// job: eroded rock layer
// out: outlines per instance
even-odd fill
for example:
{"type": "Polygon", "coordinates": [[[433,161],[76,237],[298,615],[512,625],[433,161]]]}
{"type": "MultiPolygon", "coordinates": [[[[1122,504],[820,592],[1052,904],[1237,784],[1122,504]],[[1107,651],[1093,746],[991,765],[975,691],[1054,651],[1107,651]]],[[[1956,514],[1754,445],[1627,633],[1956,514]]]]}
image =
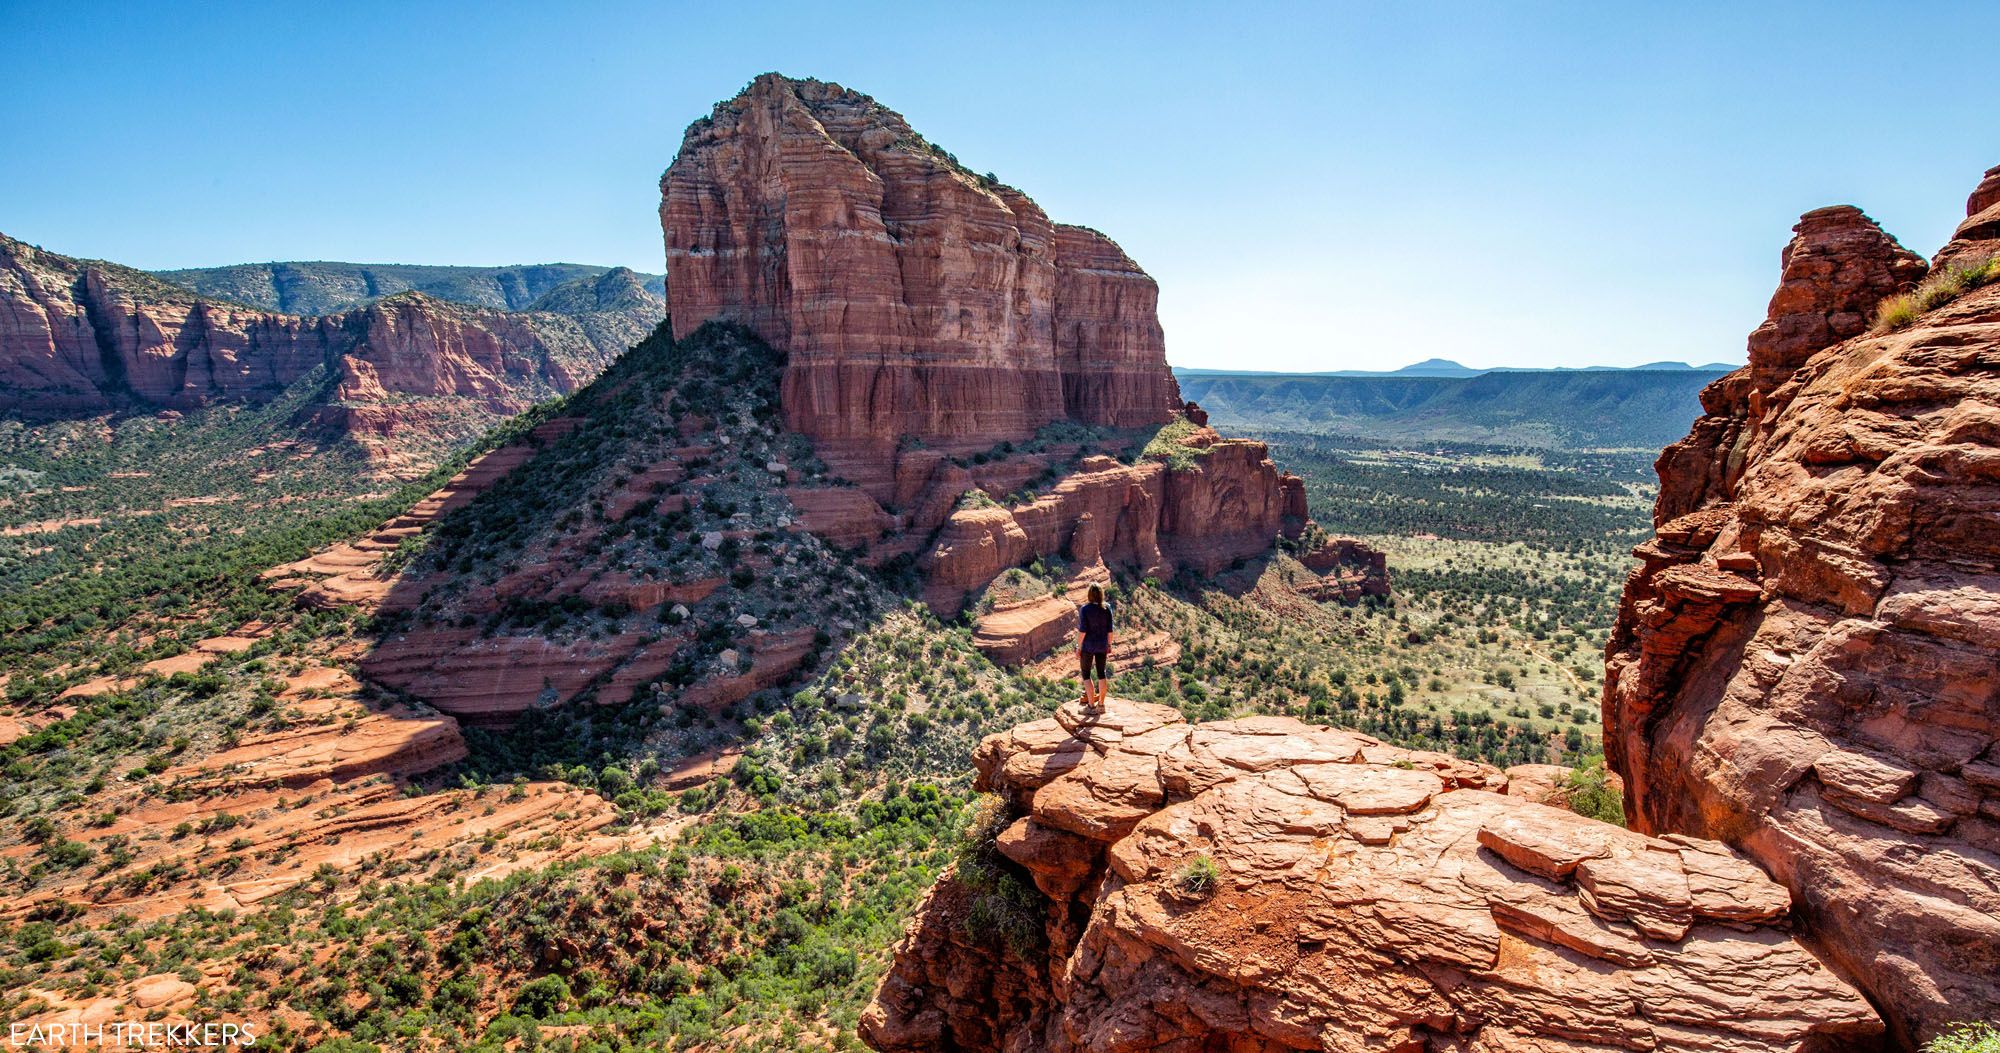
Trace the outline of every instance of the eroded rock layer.
{"type": "Polygon", "coordinates": [[[126,267],[65,257],[0,236],[0,412],[36,419],[134,409],[191,409],[220,401],[266,401],[323,367],[328,381],[315,416],[323,423],[388,457],[405,444],[403,432],[463,439],[535,402],[582,386],[660,320],[660,306],[631,271],[615,270],[563,295],[577,313],[492,311],[407,292],[342,314],[306,317],[273,313],[206,299],[126,267]]]}
{"type": "Polygon", "coordinates": [[[1034,202],[1013,187],[971,173],[870,97],[831,84],[766,74],[692,126],[661,184],[670,312],[678,336],[710,320],[738,321],[789,355],[782,391],[786,419],[844,468],[867,467],[908,439],[966,452],[1025,437],[1059,419],[1125,428],[1162,423],[1178,404],[1177,385],[1165,363],[1155,283],[1107,237],[1086,228],[1053,223],[1034,202]]]}
{"type": "MultiPolygon", "coordinates": [[[[2000,597],[2000,287],[1977,288],[1893,331],[1867,328],[1878,303],[1925,268],[1851,207],[1808,213],[1785,256],[1783,285],[1751,342],[1751,364],[1712,385],[1692,435],[1663,454],[1656,537],[1636,550],[1644,564],[1629,580],[1609,652],[1603,705],[1608,760],[1624,775],[1634,828],[1723,839],[1754,859],[1792,889],[1806,941],[1880,1005],[1899,1044],[1912,1047],[1952,1021],[2000,1017],[2000,597]]],[[[1960,265],[1994,256],[2000,228],[1970,220],[1938,259],[1960,265]]],[[[1991,175],[1969,204],[1973,218],[1994,206],[1991,175]]]]}
{"type": "Polygon", "coordinates": [[[1307,524],[1302,480],[1276,469],[1263,442],[1221,439],[1203,428],[1192,439],[1203,453],[1182,466],[1148,458],[1129,465],[1107,456],[1087,456],[1048,493],[1012,506],[990,503],[957,506],[943,522],[921,563],[927,575],[926,600],[937,610],[956,613],[968,592],[978,589],[1008,568],[1057,554],[1077,564],[1119,564],[1149,575],[1169,575],[1179,568],[1210,576],[1238,560],[1268,552],[1279,535],[1298,537],[1307,524]]]}
{"type": "Polygon", "coordinates": [[[1740,855],[1713,840],[1646,836],[1498,792],[1506,777],[1488,766],[1388,747],[1368,736],[1271,717],[1187,726],[1174,709],[1113,699],[1099,709],[1072,704],[1050,717],[986,739],[975,754],[979,787],[999,794],[1014,817],[994,839],[984,878],[947,874],[924,902],[862,1022],[861,1036],[877,1050],[1346,1051],[1827,1050],[1862,1047],[1881,1031],[1870,1006],[1783,930],[1790,895],[1740,855]],[[1007,908],[992,901],[994,873],[1026,875],[1036,890],[1026,908],[1041,931],[991,936],[1007,908]]]}

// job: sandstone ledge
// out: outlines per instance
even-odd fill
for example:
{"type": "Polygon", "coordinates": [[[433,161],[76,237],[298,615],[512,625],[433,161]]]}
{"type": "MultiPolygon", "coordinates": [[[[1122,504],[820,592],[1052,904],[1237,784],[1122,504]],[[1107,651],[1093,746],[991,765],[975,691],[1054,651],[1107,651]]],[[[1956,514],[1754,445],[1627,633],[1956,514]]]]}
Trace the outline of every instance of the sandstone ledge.
{"type": "Polygon", "coordinates": [[[878,1050],[1654,1050],[1825,1050],[1863,1047],[1882,1031],[1873,1009],[1785,932],[1790,895],[1741,857],[1712,840],[1649,837],[1499,793],[1506,777],[1487,766],[1389,747],[1364,735],[1272,717],[1188,726],[1172,709],[1114,699],[1097,710],[1071,704],[1054,716],[986,739],[975,754],[979,787],[1002,795],[1017,816],[994,845],[1041,889],[1047,950],[1023,954],[980,944],[962,925],[974,895],[948,875],[919,911],[862,1023],[862,1037],[878,1050]],[[1207,891],[1186,877],[1195,859],[1211,861],[1218,878],[1207,891]]]}

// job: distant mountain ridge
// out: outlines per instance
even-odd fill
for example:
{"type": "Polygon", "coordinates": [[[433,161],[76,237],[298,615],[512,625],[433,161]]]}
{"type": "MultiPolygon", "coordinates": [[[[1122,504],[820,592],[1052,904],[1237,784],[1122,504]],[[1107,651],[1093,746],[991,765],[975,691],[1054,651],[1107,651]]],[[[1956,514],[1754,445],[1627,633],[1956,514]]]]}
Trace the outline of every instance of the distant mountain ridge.
{"type": "Polygon", "coordinates": [[[512,265],[491,267],[357,263],[325,261],[292,261],[153,271],[153,276],[200,294],[285,314],[316,315],[342,312],[401,292],[414,291],[452,302],[498,310],[525,311],[559,287],[619,270],[639,275],[641,285],[654,296],[664,298],[665,276],[630,271],[626,268],[566,263],[512,265]]]}
{"type": "MultiPolygon", "coordinates": [[[[1184,397],[1200,403],[1218,425],[1255,435],[1283,431],[1415,442],[1469,442],[1557,449],[1659,449],[1678,438],[1701,413],[1698,392],[1730,368],[1675,365],[1654,369],[1494,370],[1455,375],[1432,372],[1292,374],[1175,370],[1184,397]]],[[[1419,363],[1417,368],[1439,369],[1436,363],[1419,363]]]]}
{"type": "Polygon", "coordinates": [[[1493,373],[1647,372],[1667,371],[1684,372],[1688,371],[1723,373],[1737,368],[1741,364],[1709,363],[1697,366],[1678,361],[1660,361],[1633,366],[1537,367],[1502,366],[1482,368],[1469,367],[1449,359],[1431,358],[1393,370],[1381,371],[1374,370],[1284,371],[1240,370],[1187,367],[1174,367],[1178,376],[1290,376],[1337,377],[1470,377],[1493,373]]]}

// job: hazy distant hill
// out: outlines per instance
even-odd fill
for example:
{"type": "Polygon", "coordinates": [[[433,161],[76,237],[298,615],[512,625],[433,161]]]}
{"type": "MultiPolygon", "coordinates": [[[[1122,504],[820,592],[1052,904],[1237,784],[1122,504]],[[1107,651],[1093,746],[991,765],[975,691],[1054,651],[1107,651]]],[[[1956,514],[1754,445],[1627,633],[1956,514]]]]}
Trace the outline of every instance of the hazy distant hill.
{"type": "Polygon", "coordinates": [[[1184,397],[1199,402],[1223,430],[1250,432],[1288,431],[1418,442],[1439,441],[1515,444],[1564,449],[1658,449],[1684,436],[1699,413],[1698,391],[1726,370],[1680,366],[1670,369],[1527,371],[1489,371],[1468,376],[1388,375],[1355,376],[1177,371],[1184,397]]]}
{"type": "MultiPolygon", "coordinates": [[[[337,313],[396,293],[415,290],[444,300],[502,310],[524,310],[557,287],[579,279],[599,278],[613,267],[562,263],[484,267],[349,263],[313,261],[249,264],[152,272],[160,278],[199,293],[269,310],[306,315],[337,313]]],[[[664,278],[659,275],[642,275],[645,287],[655,295],[664,296],[664,278]]]]}

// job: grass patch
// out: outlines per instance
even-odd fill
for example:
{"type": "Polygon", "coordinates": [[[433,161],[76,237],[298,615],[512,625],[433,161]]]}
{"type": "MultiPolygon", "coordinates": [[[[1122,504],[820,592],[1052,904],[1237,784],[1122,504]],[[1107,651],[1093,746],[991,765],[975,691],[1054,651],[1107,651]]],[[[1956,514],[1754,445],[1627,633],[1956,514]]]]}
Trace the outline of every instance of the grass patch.
{"type": "Polygon", "coordinates": [[[999,853],[994,842],[1015,816],[1003,798],[991,794],[979,796],[968,814],[955,855],[956,879],[970,894],[962,924],[967,937],[987,945],[1005,944],[1011,951],[1024,957],[1039,949],[1044,939],[1042,898],[999,853]]]}
{"type": "Polygon", "coordinates": [[[1209,855],[1203,854],[1195,857],[1181,867],[1174,875],[1174,886],[1180,892],[1194,898],[1205,899],[1212,895],[1218,886],[1221,874],[1219,867],[1209,855]]]}
{"type": "Polygon", "coordinates": [[[1956,265],[1933,272],[1912,291],[1885,299],[1877,308],[1875,327],[1879,331],[1895,331],[1909,326],[1925,314],[1958,298],[1971,291],[2000,280],[2000,256],[1991,256],[1969,263],[1956,265]]]}
{"type": "Polygon", "coordinates": [[[1207,455],[1207,450],[1186,445],[1184,440],[1198,432],[1200,428],[1184,417],[1177,417],[1161,427],[1141,450],[1141,458],[1164,460],[1171,470],[1187,470],[1194,466],[1196,458],[1207,455]]]}

